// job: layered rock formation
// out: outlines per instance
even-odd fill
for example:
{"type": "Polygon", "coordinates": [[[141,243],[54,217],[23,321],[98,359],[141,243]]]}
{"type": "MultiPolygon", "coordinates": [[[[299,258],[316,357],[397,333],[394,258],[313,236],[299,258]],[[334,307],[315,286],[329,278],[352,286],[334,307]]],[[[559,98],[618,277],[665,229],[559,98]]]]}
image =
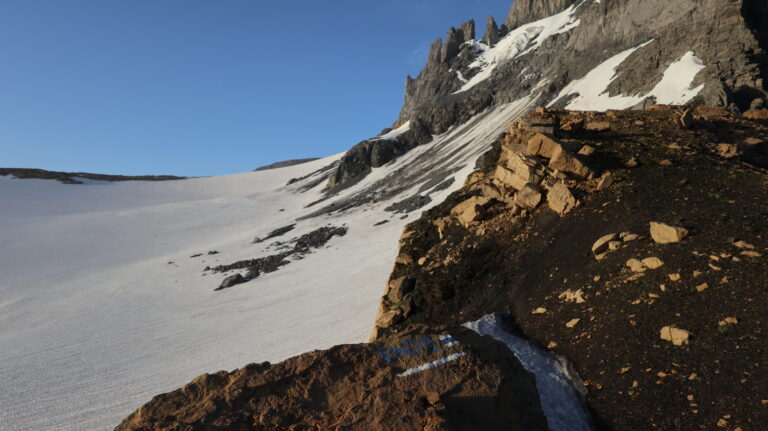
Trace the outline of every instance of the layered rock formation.
{"type": "MultiPolygon", "coordinates": [[[[449,31],[444,41],[439,39],[432,44],[425,66],[417,78],[407,77],[404,105],[395,126],[409,122],[418,126],[419,132],[401,136],[396,143],[367,141],[352,149],[342,161],[330,182],[331,189],[352,184],[370,171],[370,167],[389,162],[400,154],[463,122],[485,109],[520,99],[534,90],[541,91],[538,102],[542,105],[566,106],[574,95],[559,97],[562,90],[619,53],[633,50],[619,65],[616,76],[602,75],[595,84],[605,84],[609,95],[670,94],[671,90],[663,80],[665,72],[684,73],[670,67],[695,67],[699,61],[704,69],[692,75],[691,93],[678,102],[724,106],[743,111],[761,107],[766,101],[766,34],[768,34],[765,3],[758,0],[716,0],[710,1],[682,0],[674,2],[638,0],[591,1],[557,0],[548,1],[520,0],[514,3],[504,25],[499,29],[489,20],[483,38],[475,41],[474,24],[470,22],[449,31]],[[489,49],[501,43],[505,46],[489,57],[489,49]],[[472,81],[479,74],[488,75],[485,79],[472,81]],[[546,18],[558,14],[558,20],[546,18]]],[[[655,101],[651,98],[640,104],[648,106],[655,101]]]]}

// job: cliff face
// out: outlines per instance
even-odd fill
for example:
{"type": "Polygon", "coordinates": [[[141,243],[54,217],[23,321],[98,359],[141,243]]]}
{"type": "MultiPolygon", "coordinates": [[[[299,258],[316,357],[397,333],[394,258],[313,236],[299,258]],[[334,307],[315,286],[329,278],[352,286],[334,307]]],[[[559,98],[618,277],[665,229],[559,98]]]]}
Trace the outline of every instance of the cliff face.
{"type": "MultiPolygon", "coordinates": [[[[401,152],[431,141],[431,135],[438,135],[490,107],[503,105],[537,91],[539,104],[576,109],[622,109],[654,103],[699,104],[726,106],[743,111],[766,104],[766,37],[768,22],[765,3],[758,0],[711,0],[707,1],[617,0],[596,2],[589,0],[519,0],[514,3],[502,29],[489,20],[483,37],[475,39],[474,23],[468,22],[433,43],[424,68],[416,78],[407,77],[404,103],[396,127],[408,122],[419,125],[419,133],[400,135],[397,146],[401,152]],[[670,85],[672,75],[690,78],[682,86],[696,91],[685,92],[670,85]],[[584,80],[596,86],[594,95],[585,97],[584,80]],[[633,99],[630,107],[621,99],[633,99]],[[599,94],[606,89],[605,98],[599,94]]],[[[349,186],[369,172],[370,168],[398,157],[399,151],[381,150],[385,157],[372,157],[376,150],[361,150],[356,147],[350,153],[342,162],[330,184],[334,188],[349,186]]],[[[385,143],[366,140],[360,147],[391,146],[385,143]]]]}

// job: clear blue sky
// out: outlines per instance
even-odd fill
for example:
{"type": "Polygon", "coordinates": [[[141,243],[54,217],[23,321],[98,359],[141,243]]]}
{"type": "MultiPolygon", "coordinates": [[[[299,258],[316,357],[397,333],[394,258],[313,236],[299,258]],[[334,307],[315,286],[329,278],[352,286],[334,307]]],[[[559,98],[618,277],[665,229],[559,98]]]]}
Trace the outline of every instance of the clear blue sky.
{"type": "Polygon", "coordinates": [[[244,172],[273,161],[336,154],[389,126],[396,119],[401,105],[406,74],[416,76],[424,63],[430,43],[464,21],[475,18],[480,38],[488,15],[502,22],[512,0],[342,0],[324,1],[212,0],[0,0],[0,167],[31,167],[51,170],[125,174],[165,174],[197,176],[244,172]]]}

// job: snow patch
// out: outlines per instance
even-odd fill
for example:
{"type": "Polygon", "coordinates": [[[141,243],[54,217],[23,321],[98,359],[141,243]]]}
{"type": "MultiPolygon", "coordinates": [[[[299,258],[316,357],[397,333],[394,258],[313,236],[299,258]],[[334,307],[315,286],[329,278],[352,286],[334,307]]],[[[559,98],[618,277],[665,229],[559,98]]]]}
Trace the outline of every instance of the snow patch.
{"type": "Polygon", "coordinates": [[[505,329],[501,317],[495,313],[484,317],[474,322],[470,322],[463,325],[481,335],[489,335],[506,345],[520,361],[526,370],[534,374],[542,408],[547,419],[549,427],[554,431],[588,431],[592,430],[590,417],[584,405],[583,398],[586,393],[583,383],[578,375],[570,370],[570,366],[565,360],[538,346],[518,336],[512,334],[505,329]]]}
{"type": "Polygon", "coordinates": [[[647,98],[656,97],[656,103],[676,105],[683,105],[689,102],[704,88],[704,84],[692,89],[692,84],[698,73],[706,67],[700,59],[696,57],[694,53],[689,51],[667,68],[660,82],[648,94],[622,95],[609,96],[608,88],[613,81],[618,78],[618,68],[629,56],[654,41],[652,40],[620,53],[610,58],[593,69],[582,78],[569,83],[549,105],[553,105],[563,98],[574,95],[578,95],[567,104],[566,109],[573,110],[587,110],[604,111],[610,109],[628,109],[640,103],[647,98]]]}
{"type": "Polygon", "coordinates": [[[387,140],[389,141],[397,139],[400,136],[410,130],[410,120],[409,120],[397,128],[392,130],[385,134],[372,139],[370,141],[383,140],[387,140]]]}
{"type": "Polygon", "coordinates": [[[575,13],[581,4],[571,6],[567,9],[555,15],[522,26],[512,31],[499,41],[494,47],[490,48],[481,43],[477,43],[484,48],[479,56],[470,64],[470,68],[481,69],[471,78],[454,94],[466,91],[489,78],[497,67],[505,62],[536,50],[546,40],[554,35],[569,31],[580,24],[580,20],[575,19],[575,13]]]}

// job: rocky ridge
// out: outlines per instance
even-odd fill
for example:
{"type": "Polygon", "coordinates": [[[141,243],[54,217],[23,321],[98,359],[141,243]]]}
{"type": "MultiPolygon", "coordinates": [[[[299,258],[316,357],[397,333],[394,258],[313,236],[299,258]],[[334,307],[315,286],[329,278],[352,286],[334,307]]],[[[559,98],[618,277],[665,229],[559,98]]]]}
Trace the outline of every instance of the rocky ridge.
{"type": "MultiPolygon", "coordinates": [[[[601,1],[575,0],[540,1],[526,0],[514,2],[506,21],[499,29],[491,18],[482,38],[476,39],[474,21],[450,29],[444,40],[440,38],[432,44],[425,66],[416,78],[407,77],[404,104],[395,128],[409,122],[411,129],[393,141],[367,140],[352,148],[330,178],[328,185],[331,192],[355,183],[374,167],[380,166],[451,128],[466,121],[483,110],[519,99],[535,90],[542,90],[538,102],[542,105],[566,106],[570,99],[559,97],[560,91],[615,55],[630,49],[637,49],[621,63],[616,76],[606,83],[610,96],[646,94],[659,83],[670,66],[692,52],[705,68],[695,76],[691,88],[702,86],[693,99],[681,102],[726,107],[742,111],[763,106],[766,100],[768,14],[764,2],[753,0],[703,2],[687,0],[673,2],[634,0],[601,1]],[[488,78],[465,90],[466,83],[485,69],[475,62],[503,38],[515,38],[488,78]],[[572,24],[551,35],[546,30],[552,23],[537,21],[565,11],[570,14],[572,24]]],[[[655,101],[651,98],[641,103],[647,107],[655,101]]]]}
{"type": "Polygon", "coordinates": [[[644,111],[577,112],[542,108],[513,124],[461,190],[405,228],[398,257],[382,301],[373,341],[414,324],[447,324],[469,320],[493,310],[510,313],[520,330],[536,342],[571,360],[589,388],[588,401],[598,421],[598,429],[617,431],[644,429],[681,430],[716,429],[760,430],[768,421],[765,414],[766,352],[763,275],[768,268],[764,203],[768,197],[768,110],[753,110],[739,116],[724,108],[654,106],[644,111]]]}

